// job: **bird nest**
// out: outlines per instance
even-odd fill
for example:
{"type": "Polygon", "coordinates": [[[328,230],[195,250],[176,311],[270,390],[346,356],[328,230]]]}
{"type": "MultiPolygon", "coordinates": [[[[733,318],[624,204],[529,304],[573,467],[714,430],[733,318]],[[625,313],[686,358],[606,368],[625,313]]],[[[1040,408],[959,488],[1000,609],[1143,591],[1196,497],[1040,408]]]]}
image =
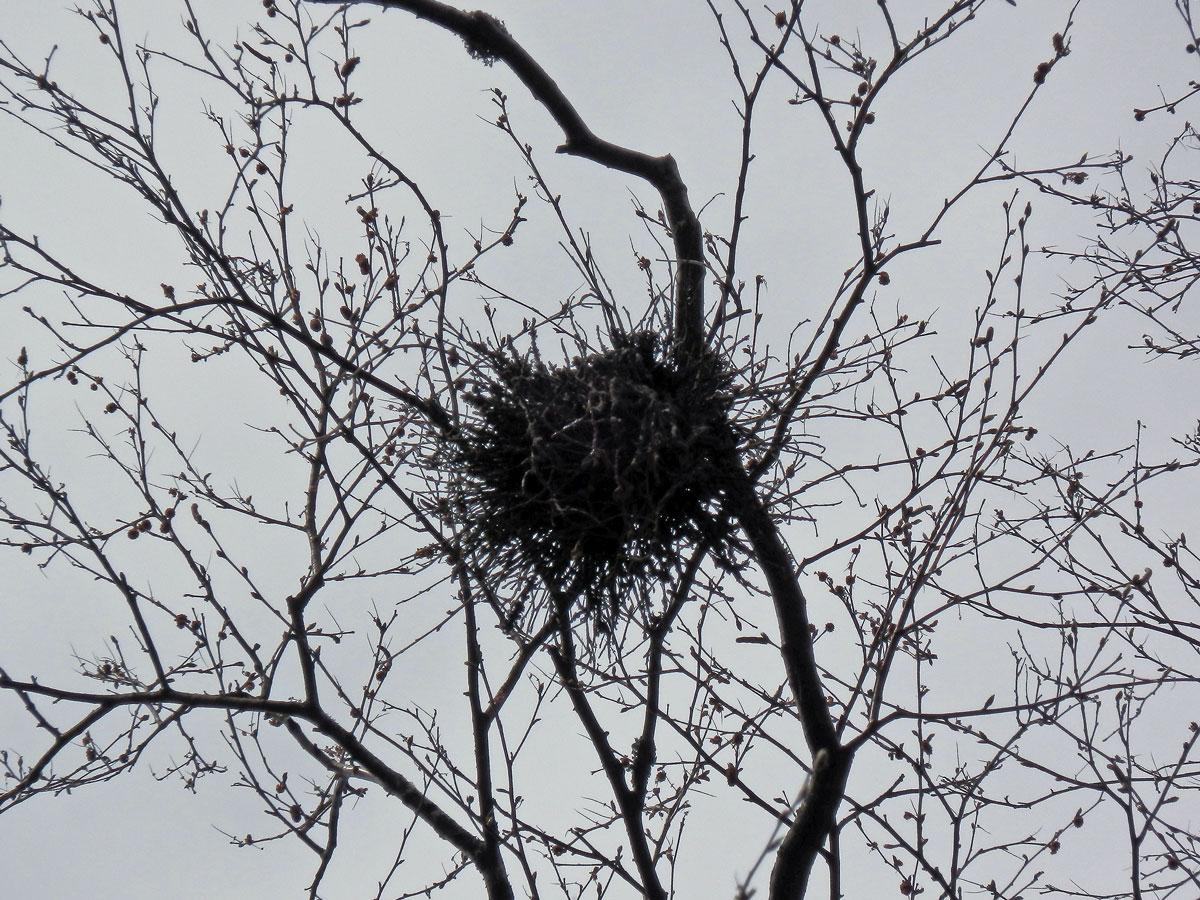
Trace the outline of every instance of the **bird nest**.
{"type": "MultiPolygon", "coordinates": [[[[736,433],[730,422],[730,377],[714,355],[681,366],[673,361],[656,335],[641,332],[621,337],[610,350],[579,357],[563,366],[548,366],[536,352],[523,356],[486,349],[484,374],[467,395],[473,414],[455,442],[455,467],[459,472],[459,507],[478,558],[506,582],[528,584],[532,576],[558,598],[582,599],[606,631],[623,609],[646,604],[649,588],[670,579],[685,548],[703,543],[725,561],[734,539],[718,503],[731,466],[736,464],[736,433]]],[[[514,622],[529,611],[520,592],[509,615],[514,622]]]]}

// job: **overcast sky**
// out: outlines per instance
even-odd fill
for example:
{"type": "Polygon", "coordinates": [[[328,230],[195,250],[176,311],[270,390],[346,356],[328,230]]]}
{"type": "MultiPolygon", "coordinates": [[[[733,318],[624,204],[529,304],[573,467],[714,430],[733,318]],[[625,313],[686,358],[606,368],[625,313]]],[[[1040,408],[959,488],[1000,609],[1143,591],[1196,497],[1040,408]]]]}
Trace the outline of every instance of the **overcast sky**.
{"type": "MultiPolygon", "coordinates": [[[[481,222],[501,222],[527,184],[519,158],[490,120],[492,86],[509,94],[511,119],[592,239],[597,255],[634,310],[645,302],[630,243],[646,244],[632,202],[658,203],[647,187],[578,159],[552,154],[560,135],[508,72],[471,61],[459,41],[402,13],[363,7],[373,23],[359,32],[361,120],[429,193],[460,245],[481,222]]],[[[260,802],[219,775],[191,794],[174,779],[156,780],[170,760],[160,754],[132,775],[55,799],[41,797],[0,817],[0,894],[24,900],[254,897],[263,900],[299,897],[312,878],[314,858],[295,842],[237,850],[219,828],[241,835],[261,826],[260,802]]],[[[673,153],[708,228],[727,232],[739,137],[728,66],[708,6],[700,0],[499,0],[485,5],[550,73],[598,135],[649,153],[673,153]]],[[[862,157],[869,185],[891,202],[893,232],[912,233],[977,169],[1017,109],[1073,4],[1067,0],[1018,0],[1016,6],[992,2],[963,33],[904,71],[883,100],[862,157]]],[[[1197,65],[1171,0],[1081,0],[1070,50],[1012,143],[1021,165],[1052,165],[1119,148],[1148,163],[1182,122],[1163,117],[1138,125],[1131,110],[1183,92],[1197,65]]],[[[774,85],[758,129],[741,271],[767,279],[766,312],[777,322],[800,319],[807,304],[823,306],[857,251],[846,182],[827,133],[808,107],[791,107],[782,79],[774,85]]],[[[91,271],[134,292],[185,279],[176,245],[129,195],[0,118],[0,194],[5,222],[23,224],[91,271]]],[[[1079,346],[1030,407],[1029,414],[1055,424],[1055,438],[1074,446],[1116,446],[1133,440],[1135,421],[1146,422],[1149,444],[1162,449],[1196,417],[1200,369],[1147,359],[1125,347],[1138,342],[1143,325],[1132,313],[1121,313],[1079,346]]],[[[90,656],[115,619],[90,601],[88,582],[60,571],[18,570],[8,558],[1,591],[0,664],[13,673],[72,671],[72,653],[90,656]]],[[[888,303],[933,320],[949,336],[967,328],[1005,227],[1000,204],[1014,188],[998,184],[957,210],[940,247],[904,260],[893,269],[888,303]]],[[[0,39],[30,61],[55,47],[54,76],[87,96],[120,104],[119,86],[85,23],[52,9],[57,1],[0,3],[0,39]]],[[[243,384],[190,385],[167,370],[161,391],[186,418],[212,467],[270,486],[277,459],[248,455],[228,413],[270,401],[243,384]]],[[[218,180],[224,154],[204,118],[200,83],[164,64],[157,73],[166,149],[181,189],[200,200],[218,180]]],[[[557,249],[555,228],[542,209],[528,227],[523,252],[495,259],[489,276],[548,308],[579,287],[578,276],[557,249]]],[[[324,889],[330,898],[371,897],[380,870],[354,861],[386,858],[406,817],[375,792],[341,838],[346,852],[324,889]]],[[[294,185],[311,228],[336,237],[356,225],[343,201],[357,174],[336,172],[342,148],[311,132],[294,185]]],[[[744,846],[730,848],[727,824],[699,816],[691,842],[709,842],[683,896],[726,897],[768,832],[760,819],[746,826],[744,846]]],[[[129,0],[118,5],[150,46],[185,47],[180,5],[171,0],[129,0]]],[[[1029,195],[1034,203],[1032,243],[1082,248],[1096,231],[1089,218],[1029,195]]],[[[874,34],[874,1],[810,3],[809,21],[827,33],[874,34]]],[[[195,8],[218,42],[240,33],[263,11],[259,0],[197,0],[195,8]]],[[[14,360],[21,345],[38,343],[14,310],[0,310],[0,359],[14,360]]],[[[1,696],[0,746],[33,737],[19,705],[1,696]]],[[[1043,264],[1031,273],[1031,290],[1049,298],[1063,287],[1068,273],[1043,264]]],[[[1171,524],[1194,521],[1197,495],[1184,493],[1164,513],[1171,524]]],[[[479,897],[474,879],[464,879],[447,897],[479,897]]],[[[905,1],[911,20],[939,4],[905,1]]],[[[286,559],[289,548],[263,547],[264,559],[286,559]]],[[[430,691],[442,677],[430,658],[430,691]]]]}

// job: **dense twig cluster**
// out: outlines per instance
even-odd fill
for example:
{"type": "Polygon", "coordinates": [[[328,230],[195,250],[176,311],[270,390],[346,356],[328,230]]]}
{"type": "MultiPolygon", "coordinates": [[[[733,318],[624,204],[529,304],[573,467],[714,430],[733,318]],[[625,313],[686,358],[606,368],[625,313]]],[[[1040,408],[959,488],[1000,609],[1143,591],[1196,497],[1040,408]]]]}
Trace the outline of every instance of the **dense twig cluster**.
{"type": "Polygon", "coordinates": [[[489,569],[517,575],[536,572],[567,597],[582,596],[603,621],[612,622],[624,598],[644,599],[644,584],[669,577],[681,548],[705,542],[727,557],[733,537],[717,503],[736,460],[736,433],[730,421],[729,375],[712,354],[682,366],[668,360],[660,341],[648,331],[618,337],[609,350],[578,357],[565,366],[548,365],[535,350],[524,356],[484,349],[482,373],[468,398],[476,413],[453,443],[454,464],[461,471],[458,498],[478,551],[487,559],[489,569]]]}

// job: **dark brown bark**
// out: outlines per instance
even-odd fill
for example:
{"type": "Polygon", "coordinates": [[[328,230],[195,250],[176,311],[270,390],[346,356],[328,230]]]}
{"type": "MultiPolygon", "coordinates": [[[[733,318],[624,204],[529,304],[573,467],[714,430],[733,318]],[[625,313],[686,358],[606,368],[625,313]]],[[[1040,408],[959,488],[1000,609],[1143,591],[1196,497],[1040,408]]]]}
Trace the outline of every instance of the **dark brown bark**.
{"type": "MultiPolygon", "coordinates": [[[[563,130],[565,138],[557,152],[578,156],[646,180],[658,190],[674,244],[676,269],[675,324],[675,348],[680,359],[696,358],[704,344],[704,256],[703,231],[689,200],[687,188],[671,155],[654,156],[615,144],[595,135],[553,79],[496,18],[481,11],[469,12],[435,0],[358,0],[389,8],[402,9],[449,30],[463,39],[472,54],[488,61],[500,60],[508,66],[563,130]]],[[[344,0],[311,0],[320,3],[340,3],[344,0]]]]}
{"type": "Polygon", "coordinates": [[[731,503],[769,587],[776,612],[780,635],[781,653],[806,739],[813,758],[812,774],[792,822],[778,850],[771,878],[770,900],[798,900],[804,896],[814,862],[836,826],[836,811],[841,801],[852,760],[852,751],[840,745],[817,666],[806,602],[793,563],[778,527],[747,474],[739,474],[731,493],[731,503]]]}

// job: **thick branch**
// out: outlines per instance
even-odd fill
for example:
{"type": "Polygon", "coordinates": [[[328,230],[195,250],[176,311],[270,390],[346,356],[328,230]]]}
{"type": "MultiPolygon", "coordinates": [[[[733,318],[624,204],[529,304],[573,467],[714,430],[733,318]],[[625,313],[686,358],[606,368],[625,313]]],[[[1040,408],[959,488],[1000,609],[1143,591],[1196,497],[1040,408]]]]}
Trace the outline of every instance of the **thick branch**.
{"type": "Polygon", "coordinates": [[[809,748],[814,754],[837,749],[838,741],[834,724],[825,700],[825,693],[817,670],[805,598],[796,577],[792,561],[775,522],[756,493],[749,476],[741,473],[730,493],[734,511],[751,546],[752,552],[766,579],[773,601],[780,631],[781,650],[790,688],[795,698],[809,748]]]}
{"type": "Polygon", "coordinates": [[[799,900],[803,898],[814,861],[836,826],[835,813],[841,801],[853,756],[852,751],[840,746],[817,667],[805,599],[789,553],[781,537],[778,526],[755,491],[750,476],[741,473],[731,492],[732,507],[750,544],[754,556],[766,578],[775,607],[780,634],[781,653],[809,748],[813,755],[813,768],[806,792],[800,801],[796,816],[780,846],[771,878],[771,900],[799,900]]]}
{"type": "Polygon", "coordinates": [[[839,749],[832,752],[819,751],[814,758],[813,769],[806,792],[800,803],[794,820],[780,845],[772,872],[770,884],[770,900],[802,900],[806,895],[808,879],[817,856],[827,840],[831,839],[836,827],[836,812],[844,794],[846,781],[853,759],[852,753],[839,749]]]}
{"type": "MultiPolygon", "coordinates": [[[[402,9],[453,32],[464,40],[472,54],[488,60],[503,60],[555,120],[566,136],[558,152],[579,156],[644,179],[658,189],[672,235],[676,259],[675,346],[680,358],[696,358],[704,342],[704,311],[703,300],[704,266],[703,230],[688,198],[687,189],[672,155],[652,156],[596,137],[550,75],[538,63],[495,17],[481,11],[468,12],[435,0],[357,0],[391,8],[402,9]]],[[[311,0],[320,3],[340,3],[344,0],[311,0]]]]}

